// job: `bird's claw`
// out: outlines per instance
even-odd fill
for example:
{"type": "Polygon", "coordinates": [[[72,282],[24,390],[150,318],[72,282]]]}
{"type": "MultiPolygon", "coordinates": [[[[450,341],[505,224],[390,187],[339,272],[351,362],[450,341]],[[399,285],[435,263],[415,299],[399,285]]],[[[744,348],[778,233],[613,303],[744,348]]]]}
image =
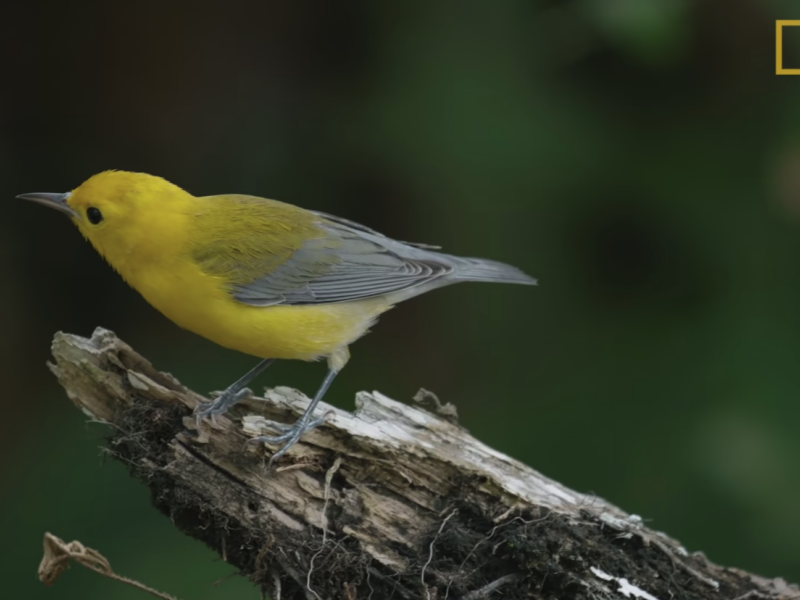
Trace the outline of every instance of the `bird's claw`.
{"type": "Polygon", "coordinates": [[[248,388],[244,388],[236,391],[229,389],[217,394],[213,401],[199,404],[194,411],[198,431],[204,419],[209,418],[213,426],[217,427],[217,416],[226,413],[228,409],[240,401],[252,395],[252,391],[248,388]]]}
{"type": "Polygon", "coordinates": [[[269,461],[270,466],[281,457],[307,432],[318,427],[323,424],[330,413],[327,413],[321,417],[308,422],[303,422],[302,418],[292,425],[287,425],[271,421],[267,422],[267,426],[280,432],[282,435],[272,436],[260,435],[247,441],[248,444],[253,443],[282,444],[280,448],[272,455],[269,461]]]}

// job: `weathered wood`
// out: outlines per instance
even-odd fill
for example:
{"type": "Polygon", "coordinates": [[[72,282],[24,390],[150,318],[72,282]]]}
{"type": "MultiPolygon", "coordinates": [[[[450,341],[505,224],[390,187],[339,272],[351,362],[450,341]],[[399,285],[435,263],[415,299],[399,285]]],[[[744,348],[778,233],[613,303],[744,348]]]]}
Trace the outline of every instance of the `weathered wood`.
{"type": "Polygon", "coordinates": [[[109,331],[97,329],[91,339],[58,333],[53,341],[53,370],[75,405],[95,419],[110,422],[109,450],[152,490],[153,502],[182,531],[204,542],[276,599],[445,599],[531,598],[756,599],[800,599],[798,587],[709,563],[700,553],[690,554],[680,544],[600,498],[575,492],[481,443],[447,418],[392,400],[376,392],[357,394],[354,414],[324,405],[329,417],[324,425],[310,432],[268,473],[265,467],[271,448],[246,444],[266,418],[291,423],[302,411],[309,399],[288,388],[269,389],[263,399],[248,399],[212,426],[204,423],[199,434],[191,410],[204,398],[155,368],[109,331]]]}

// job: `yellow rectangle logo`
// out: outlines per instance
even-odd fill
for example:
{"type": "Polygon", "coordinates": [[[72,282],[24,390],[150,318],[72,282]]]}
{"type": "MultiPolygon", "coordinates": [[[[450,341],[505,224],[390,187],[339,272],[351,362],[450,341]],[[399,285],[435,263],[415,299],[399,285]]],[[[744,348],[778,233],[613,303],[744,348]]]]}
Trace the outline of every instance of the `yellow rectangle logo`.
{"type": "Polygon", "coordinates": [[[793,26],[800,27],[800,20],[776,20],[776,75],[800,75],[800,69],[787,69],[783,67],[783,28],[793,26]]]}

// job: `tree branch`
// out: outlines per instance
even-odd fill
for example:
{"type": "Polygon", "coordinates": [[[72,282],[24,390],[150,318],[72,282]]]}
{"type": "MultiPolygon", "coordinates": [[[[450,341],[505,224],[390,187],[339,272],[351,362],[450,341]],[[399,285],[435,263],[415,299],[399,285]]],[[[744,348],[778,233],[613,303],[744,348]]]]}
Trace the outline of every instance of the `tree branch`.
{"type": "Polygon", "coordinates": [[[90,339],[59,333],[53,341],[53,371],[77,408],[111,425],[109,451],[151,489],[154,505],[185,533],[206,543],[276,600],[434,599],[547,598],[735,599],[740,598],[800,599],[798,587],[709,563],[700,553],[690,554],[675,540],[645,527],[639,517],[624,512],[600,498],[575,492],[485,445],[445,418],[392,400],[376,392],[357,394],[355,414],[325,406],[329,414],[326,424],[310,432],[268,473],[264,467],[272,449],[245,444],[267,419],[291,423],[302,411],[309,399],[288,388],[269,389],[264,399],[249,399],[198,433],[191,411],[203,398],[158,370],[110,332],[99,328],[90,339]]]}

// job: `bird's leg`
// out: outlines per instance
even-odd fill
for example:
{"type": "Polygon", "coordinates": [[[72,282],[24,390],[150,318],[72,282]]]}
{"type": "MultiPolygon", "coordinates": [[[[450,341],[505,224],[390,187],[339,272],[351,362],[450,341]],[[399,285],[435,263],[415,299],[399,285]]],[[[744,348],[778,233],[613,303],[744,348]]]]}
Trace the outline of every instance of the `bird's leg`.
{"type": "Polygon", "coordinates": [[[209,417],[213,420],[217,415],[224,414],[231,407],[251,392],[246,386],[256,377],[260,374],[276,360],[274,359],[264,359],[225,390],[216,398],[213,401],[196,406],[195,413],[198,429],[200,428],[200,424],[204,418],[209,417]]]}
{"type": "Polygon", "coordinates": [[[247,443],[283,444],[272,456],[269,461],[270,465],[286,453],[286,451],[296,443],[304,433],[317,427],[324,422],[324,417],[312,420],[313,413],[339,371],[329,368],[327,374],[315,396],[299,419],[292,426],[285,426],[278,424],[271,425],[283,433],[277,436],[259,436],[251,439],[247,443]]]}

